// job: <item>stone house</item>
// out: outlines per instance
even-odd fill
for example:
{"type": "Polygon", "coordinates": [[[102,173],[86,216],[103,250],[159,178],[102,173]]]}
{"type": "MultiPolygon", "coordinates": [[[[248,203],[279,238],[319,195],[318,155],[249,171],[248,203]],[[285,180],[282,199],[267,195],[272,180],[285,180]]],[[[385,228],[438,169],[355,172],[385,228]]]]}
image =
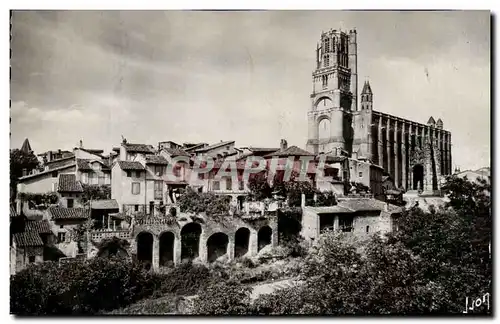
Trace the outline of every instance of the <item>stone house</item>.
{"type": "Polygon", "coordinates": [[[13,275],[22,270],[28,265],[45,261],[47,257],[44,252],[44,248],[52,243],[54,239],[54,236],[49,223],[47,220],[29,220],[23,216],[21,228],[13,232],[13,228],[11,228],[10,259],[10,274],[13,275]]]}
{"type": "Polygon", "coordinates": [[[313,241],[318,238],[320,234],[327,230],[334,231],[339,231],[353,235],[360,238],[366,237],[375,233],[386,233],[397,229],[397,219],[403,209],[395,205],[389,204],[370,197],[343,197],[337,199],[337,204],[333,206],[324,207],[302,206],[302,230],[301,234],[307,241],[313,241]]]}

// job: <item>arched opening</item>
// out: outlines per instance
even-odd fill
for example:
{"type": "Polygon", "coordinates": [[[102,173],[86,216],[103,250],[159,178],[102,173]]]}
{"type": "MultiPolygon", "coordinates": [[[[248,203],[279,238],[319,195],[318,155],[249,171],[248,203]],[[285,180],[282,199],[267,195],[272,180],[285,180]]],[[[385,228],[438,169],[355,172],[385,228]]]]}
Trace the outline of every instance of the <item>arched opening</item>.
{"type": "Polygon", "coordinates": [[[418,164],[413,167],[413,189],[416,190],[423,190],[424,173],[424,169],[423,165],[419,164],[418,164]]]}
{"type": "Polygon", "coordinates": [[[227,235],[223,233],[219,232],[211,235],[207,241],[208,262],[212,262],[216,260],[227,253],[227,248],[229,240],[227,235]]]}
{"type": "Polygon", "coordinates": [[[182,244],[181,253],[181,259],[188,259],[192,260],[199,256],[199,244],[201,232],[202,232],[201,225],[197,223],[189,223],[182,228],[181,233],[181,246],[182,244]]]}
{"type": "Polygon", "coordinates": [[[259,251],[266,246],[270,244],[271,244],[272,230],[269,226],[263,226],[258,232],[258,251],[259,251]]]}
{"type": "Polygon", "coordinates": [[[324,118],[320,120],[318,124],[318,138],[321,139],[327,139],[331,137],[330,127],[331,125],[330,121],[326,118],[324,118]]]}
{"type": "Polygon", "coordinates": [[[160,266],[172,266],[174,261],[174,247],[175,235],[171,232],[165,232],[160,235],[159,242],[159,248],[160,258],[159,262],[160,266]]]}
{"type": "Polygon", "coordinates": [[[137,237],[137,261],[145,263],[146,267],[149,268],[151,267],[153,251],[153,235],[148,232],[140,232],[137,237]]]}
{"type": "Polygon", "coordinates": [[[120,239],[114,236],[113,238],[102,241],[98,250],[97,256],[102,258],[106,258],[115,257],[122,258],[124,259],[129,257],[127,250],[130,244],[127,240],[120,239]]]}
{"type": "Polygon", "coordinates": [[[235,258],[241,257],[247,253],[248,251],[249,246],[250,230],[247,228],[241,227],[243,228],[238,229],[235,234],[235,258]]]}
{"type": "Polygon", "coordinates": [[[331,99],[327,97],[322,97],[317,100],[315,106],[314,104],[314,109],[317,110],[323,110],[333,108],[333,103],[331,99]]]}

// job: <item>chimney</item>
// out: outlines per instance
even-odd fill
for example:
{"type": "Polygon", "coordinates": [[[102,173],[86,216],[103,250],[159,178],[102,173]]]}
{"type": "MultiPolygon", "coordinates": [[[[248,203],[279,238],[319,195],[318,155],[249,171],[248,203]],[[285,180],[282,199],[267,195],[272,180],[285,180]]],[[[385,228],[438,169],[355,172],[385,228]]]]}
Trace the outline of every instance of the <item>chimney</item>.
{"type": "Polygon", "coordinates": [[[280,148],[282,151],[287,149],[288,148],[287,141],[285,139],[281,139],[280,146],[280,148]]]}
{"type": "Polygon", "coordinates": [[[82,148],[83,148],[83,142],[81,139],[79,142],[79,147],[82,148]]]}

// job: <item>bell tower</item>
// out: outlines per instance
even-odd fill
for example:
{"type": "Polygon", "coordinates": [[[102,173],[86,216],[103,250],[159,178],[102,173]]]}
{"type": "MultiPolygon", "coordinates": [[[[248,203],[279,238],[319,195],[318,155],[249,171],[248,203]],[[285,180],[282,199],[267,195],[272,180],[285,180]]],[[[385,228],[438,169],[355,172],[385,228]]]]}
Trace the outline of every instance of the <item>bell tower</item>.
{"type": "Polygon", "coordinates": [[[350,155],[352,148],[352,139],[353,135],[352,124],[352,116],[351,112],[357,110],[357,60],[356,31],[352,29],[349,33],[333,29],[326,32],[322,32],[320,41],[317,45],[315,69],[312,74],[313,88],[311,96],[311,108],[308,113],[308,133],[307,150],[316,154],[323,152],[335,154],[341,149],[345,151],[350,155]]]}

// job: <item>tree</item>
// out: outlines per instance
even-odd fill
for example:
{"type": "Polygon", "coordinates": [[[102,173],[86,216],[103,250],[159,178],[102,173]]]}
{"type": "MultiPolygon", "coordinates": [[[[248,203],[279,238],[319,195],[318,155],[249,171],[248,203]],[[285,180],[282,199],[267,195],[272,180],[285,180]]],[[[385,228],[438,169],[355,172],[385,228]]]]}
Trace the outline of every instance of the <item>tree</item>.
{"type": "Polygon", "coordinates": [[[94,220],[90,219],[89,219],[83,223],[79,224],[73,229],[71,231],[73,238],[77,243],[78,251],[78,253],[84,253],[84,250],[82,246],[82,243],[87,241],[87,233],[91,230],[93,229],[94,224],[94,220]]]}
{"type": "Polygon", "coordinates": [[[83,189],[82,202],[85,203],[91,200],[111,199],[111,186],[107,185],[94,185],[82,184],[83,189]]]}
{"type": "Polygon", "coordinates": [[[11,201],[13,201],[17,194],[17,187],[18,179],[23,176],[23,170],[26,170],[27,173],[31,171],[39,166],[39,162],[36,156],[32,153],[27,153],[22,151],[18,149],[14,149],[10,151],[10,186],[12,195],[11,196],[11,201]]]}
{"type": "Polygon", "coordinates": [[[191,212],[196,214],[201,213],[205,213],[209,216],[224,215],[228,215],[230,210],[230,203],[231,197],[218,195],[211,193],[201,193],[197,192],[190,188],[187,188],[181,196],[179,197],[178,202],[180,209],[185,212],[191,212]]]}
{"type": "Polygon", "coordinates": [[[246,315],[248,311],[250,288],[248,287],[231,283],[221,282],[208,286],[207,288],[200,292],[199,297],[195,302],[194,313],[200,315],[246,315]]]}

